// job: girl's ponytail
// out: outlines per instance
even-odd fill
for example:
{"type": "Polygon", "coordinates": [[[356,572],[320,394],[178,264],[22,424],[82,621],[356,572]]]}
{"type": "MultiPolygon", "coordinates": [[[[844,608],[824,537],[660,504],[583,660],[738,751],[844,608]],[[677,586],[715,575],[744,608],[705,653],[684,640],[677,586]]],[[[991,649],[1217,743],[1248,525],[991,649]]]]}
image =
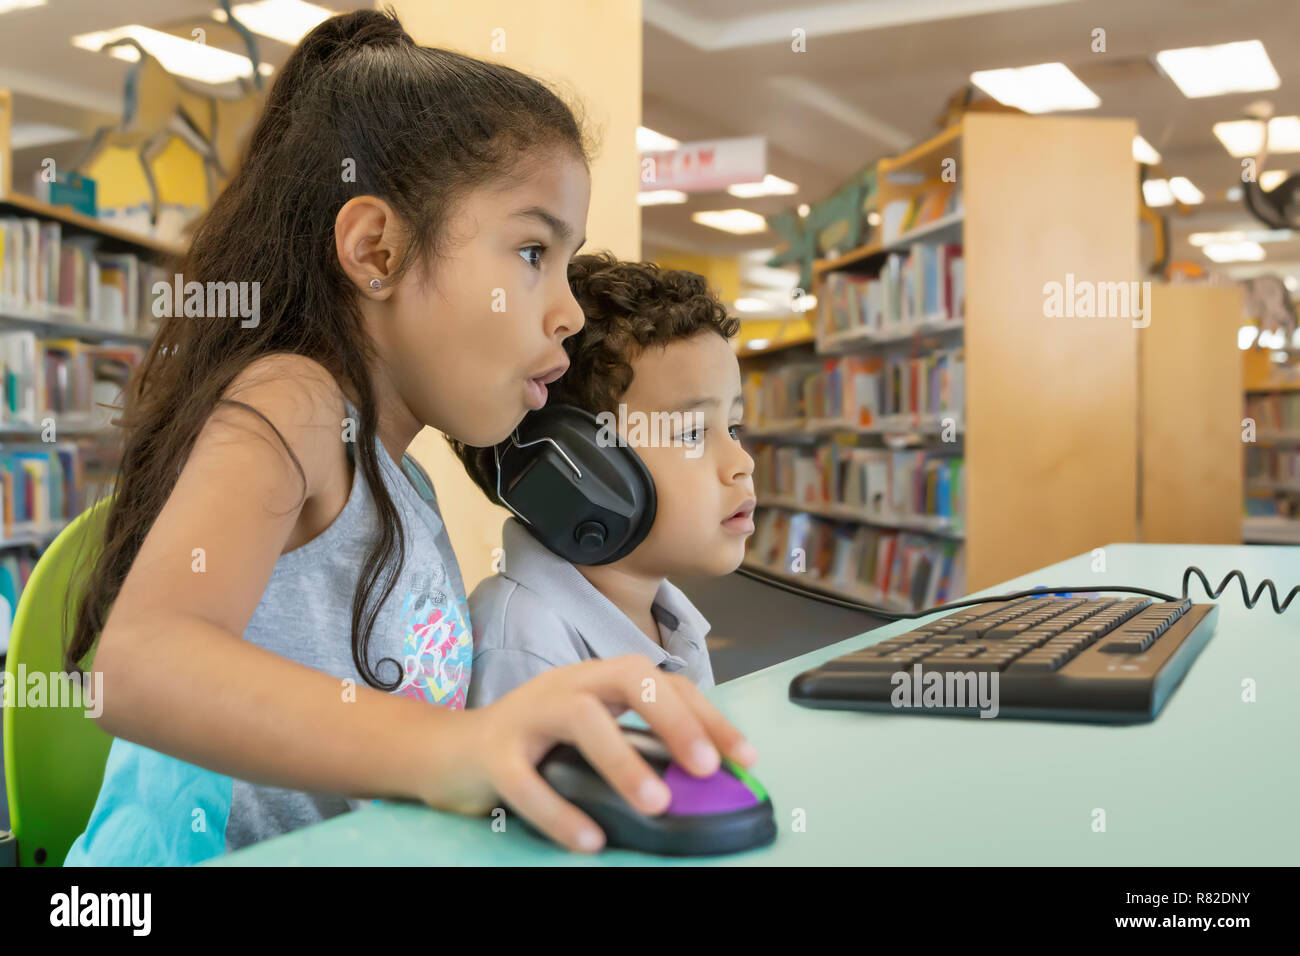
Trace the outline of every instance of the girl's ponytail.
{"type": "Polygon", "coordinates": [[[288,121],[288,112],[295,108],[295,102],[326,72],[329,65],[340,61],[350,52],[365,47],[415,46],[414,41],[393,14],[375,10],[359,10],[329,18],[307,34],[277,73],[266,100],[263,116],[250,138],[249,147],[250,153],[266,149],[288,121]]]}

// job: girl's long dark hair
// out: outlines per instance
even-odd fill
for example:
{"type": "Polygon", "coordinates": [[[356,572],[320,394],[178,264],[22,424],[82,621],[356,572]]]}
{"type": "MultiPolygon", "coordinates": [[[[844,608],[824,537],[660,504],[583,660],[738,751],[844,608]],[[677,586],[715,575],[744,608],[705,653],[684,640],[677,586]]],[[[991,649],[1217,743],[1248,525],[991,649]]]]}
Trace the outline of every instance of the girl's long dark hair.
{"type": "MultiPolygon", "coordinates": [[[[387,691],[399,685],[402,670],[392,682],[382,682],[369,665],[367,651],[377,613],[393,588],[405,556],[405,541],[395,505],[385,487],[375,447],[377,412],[368,366],[373,356],[353,287],[337,260],[333,227],[338,210],[355,195],[374,195],[390,203],[410,232],[399,270],[436,257],[440,232],[455,202],[472,189],[513,174],[525,159],[538,160],[548,148],[567,148],[586,161],[589,144],[571,108],[544,84],[512,69],[448,51],[417,46],[393,14],[370,10],[327,19],[303,39],[276,78],[239,169],[195,231],[189,249],[177,268],[185,281],[260,284],[260,322],[246,329],[239,318],[166,318],[125,393],[121,465],[106,522],[102,549],[86,576],[64,663],[71,671],[92,648],[145,537],[170,494],[186,456],[207,418],[222,403],[261,413],[221,395],[239,373],[260,356],[277,353],[303,354],[319,363],[357,395],[356,461],[374,496],[380,525],[359,575],[351,621],[353,661],[367,683],[387,691]],[[379,601],[370,600],[377,585],[383,588],[379,601]]],[[[284,444],[301,477],[301,464],[284,444]]]]}

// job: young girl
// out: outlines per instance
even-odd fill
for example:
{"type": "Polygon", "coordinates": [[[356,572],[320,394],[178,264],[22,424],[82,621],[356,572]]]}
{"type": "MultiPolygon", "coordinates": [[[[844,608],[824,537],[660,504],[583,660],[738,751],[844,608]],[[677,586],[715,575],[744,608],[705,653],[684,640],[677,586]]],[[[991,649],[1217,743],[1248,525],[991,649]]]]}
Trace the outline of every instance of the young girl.
{"type": "Polygon", "coordinates": [[[93,666],[104,674],[103,729],[115,736],[96,807],[66,861],[75,864],[189,864],[385,798],[412,798],[441,809],[481,815],[503,802],[571,849],[598,850],[604,838],[593,822],[544,784],[534,765],[557,742],[573,742],[633,805],[650,814],[667,808],[668,791],[621,735],[610,713],[635,707],[689,771],[710,774],[723,753],[748,766],[756,754],[690,683],[633,656],[553,670],[479,711],[462,710],[471,648],[463,585],[431,488],[403,452],[424,425],[474,446],[502,441],[568,365],[561,341],[584,324],[566,278],[566,265],[583,241],[590,192],[586,144],[574,115],[551,91],[515,70],[415,44],[392,16],[363,10],[326,21],[303,40],[275,81],[241,167],[197,230],[181,269],[184,284],[248,291],[255,318],[191,314],[166,320],[126,398],[124,455],[101,552],[92,570],[66,655],[71,668],[98,642],[93,666]],[[646,679],[655,681],[654,703],[642,702],[646,679]]]}

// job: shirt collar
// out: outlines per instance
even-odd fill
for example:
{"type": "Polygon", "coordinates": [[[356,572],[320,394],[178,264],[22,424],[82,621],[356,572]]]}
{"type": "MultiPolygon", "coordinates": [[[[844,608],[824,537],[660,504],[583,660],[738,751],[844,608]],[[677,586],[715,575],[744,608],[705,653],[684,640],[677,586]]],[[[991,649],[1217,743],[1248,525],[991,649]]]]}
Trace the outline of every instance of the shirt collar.
{"type": "MultiPolygon", "coordinates": [[[[612,602],[600,592],[571,563],[540,544],[518,519],[510,517],[503,524],[502,537],[505,560],[503,575],[539,594],[555,607],[560,617],[574,627],[597,657],[604,658],[629,653],[643,653],[658,665],[668,658],[679,659],[646,635],[612,602]]],[[[660,585],[651,609],[654,619],[675,636],[703,650],[710,624],[680,589],[664,578],[660,585]]],[[[666,638],[665,643],[671,647],[676,641],[666,638]]]]}

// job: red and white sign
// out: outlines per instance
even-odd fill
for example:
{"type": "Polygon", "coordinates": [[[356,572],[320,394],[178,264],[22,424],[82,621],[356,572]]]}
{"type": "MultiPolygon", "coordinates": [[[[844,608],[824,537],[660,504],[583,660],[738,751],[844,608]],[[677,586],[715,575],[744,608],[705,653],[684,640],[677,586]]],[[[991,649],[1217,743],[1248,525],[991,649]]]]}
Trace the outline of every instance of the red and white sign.
{"type": "Polygon", "coordinates": [[[716,191],[735,184],[763,181],[766,171],[766,141],[764,137],[742,137],[682,144],[674,150],[641,154],[640,191],[675,190],[686,192],[716,191]]]}

